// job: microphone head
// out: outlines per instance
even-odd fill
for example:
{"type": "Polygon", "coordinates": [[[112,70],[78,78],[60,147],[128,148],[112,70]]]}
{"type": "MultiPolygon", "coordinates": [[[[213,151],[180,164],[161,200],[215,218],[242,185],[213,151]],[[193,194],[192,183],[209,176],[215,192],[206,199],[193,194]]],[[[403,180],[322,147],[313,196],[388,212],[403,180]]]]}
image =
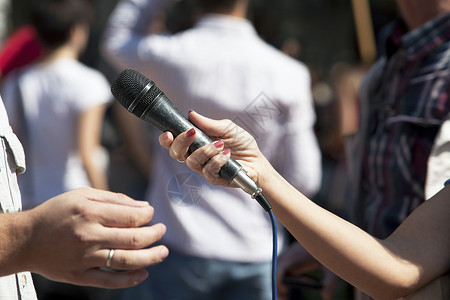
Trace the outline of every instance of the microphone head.
{"type": "Polygon", "coordinates": [[[175,136],[186,130],[190,129],[194,126],[189,122],[157,86],[150,80],[135,70],[125,69],[119,76],[111,86],[111,91],[114,96],[127,110],[143,120],[149,123],[162,131],[171,131],[175,136]]]}
{"type": "Polygon", "coordinates": [[[112,83],[111,90],[113,95],[121,105],[140,118],[143,113],[162,92],[153,82],[137,71],[131,69],[127,69],[122,71],[116,80],[112,83]]]}

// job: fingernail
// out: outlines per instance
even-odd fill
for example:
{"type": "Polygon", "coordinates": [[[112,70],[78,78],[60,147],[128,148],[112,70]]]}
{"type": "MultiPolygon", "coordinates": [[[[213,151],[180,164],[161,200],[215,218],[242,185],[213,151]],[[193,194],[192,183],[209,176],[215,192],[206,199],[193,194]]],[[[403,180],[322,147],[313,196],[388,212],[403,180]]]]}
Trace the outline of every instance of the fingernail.
{"type": "Polygon", "coordinates": [[[188,112],[189,115],[191,113],[195,111],[192,109],[191,108],[188,112]]]}
{"type": "Polygon", "coordinates": [[[163,139],[166,140],[168,140],[169,139],[168,134],[168,132],[165,132],[163,135],[163,139]]]}
{"type": "Polygon", "coordinates": [[[228,149],[225,150],[221,153],[224,155],[228,155],[230,152],[230,150],[228,149]]]}
{"type": "Polygon", "coordinates": [[[160,252],[160,259],[163,260],[168,256],[169,252],[169,250],[165,247],[163,247],[160,252]]]}
{"type": "Polygon", "coordinates": [[[192,137],[196,132],[194,128],[191,128],[190,130],[186,132],[186,136],[188,137],[192,137]]]}
{"type": "Polygon", "coordinates": [[[222,140],[220,140],[213,143],[213,144],[215,148],[219,149],[223,147],[224,143],[222,140]]]}

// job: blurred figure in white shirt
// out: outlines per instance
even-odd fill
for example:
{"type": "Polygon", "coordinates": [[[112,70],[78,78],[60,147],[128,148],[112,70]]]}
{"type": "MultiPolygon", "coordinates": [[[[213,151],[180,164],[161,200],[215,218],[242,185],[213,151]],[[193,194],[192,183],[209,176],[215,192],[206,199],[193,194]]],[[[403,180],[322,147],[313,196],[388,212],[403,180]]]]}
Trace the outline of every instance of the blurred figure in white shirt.
{"type": "MultiPolygon", "coordinates": [[[[231,118],[256,136],[261,149],[277,169],[294,185],[308,195],[313,195],[319,188],[321,176],[321,164],[320,153],[313,129],[315,118],[310,87],[310,75],[306,66],[282,53],[259,38],[252,24],[246,18],[249,0],[234,0],[198,1],[197,3],[204,13],[193,28],[174,35],[148,34],[148,26],[174,1],[146,0],[129,0],[120,2],[112,15],[105,34],[104,49],[108,58],[118,69],[131,68],[140,72],[155,82],[184,114],[193,109],[215,118],[231,118]]],[[[148,297],[155,299],[270,299],[271,251],[272,230],[269,218],[259,204],[242,191],[212,186],[185,165],[172,160],[164,149],[154,146],[153,170],[146,199],[156,208],[155,222],[163,221],[168,229],[163,241],[170,249],[171,253],[165,263],[151,270],[152,276],[136,290],[126,292],[125,299],[148,297]]],[[[285,243],[284,229],[280,225],[279,246],[285,243]]],[[[219,148],[224,146],[220,140],[214,145],[219,148]]]]}

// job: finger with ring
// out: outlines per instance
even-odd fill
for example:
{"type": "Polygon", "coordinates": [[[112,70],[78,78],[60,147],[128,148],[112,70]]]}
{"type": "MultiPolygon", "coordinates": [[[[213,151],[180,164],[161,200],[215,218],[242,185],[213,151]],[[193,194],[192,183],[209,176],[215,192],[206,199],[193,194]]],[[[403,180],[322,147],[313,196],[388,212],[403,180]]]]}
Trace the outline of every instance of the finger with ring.
{"type": "Polygon", "coordinates": [[[112,259],[115,251],[114,249],[110,249],[108,254],[106,262],[106,266],[107,268],[111,268],[112,263],[112,259]]]}

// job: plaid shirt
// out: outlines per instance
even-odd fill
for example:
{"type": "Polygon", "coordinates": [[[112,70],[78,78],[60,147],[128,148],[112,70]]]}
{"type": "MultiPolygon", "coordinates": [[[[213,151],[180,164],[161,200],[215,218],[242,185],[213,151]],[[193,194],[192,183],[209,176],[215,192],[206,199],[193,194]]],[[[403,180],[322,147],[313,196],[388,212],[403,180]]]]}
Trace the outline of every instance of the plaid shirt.
{"type": "Polygon", "coordinates": [[[352,180],[356,179],[353,207],[354,222],[370,233],[380,238],[386,238],[424,199],[424,189],[428,160],[432,146],[440,126],[450,110],[449,90],[450,56],[450,13],[428,22],[421,27],[407,33],[403,23],[397,22],[386,42],[386,53],[377,63],[366,77],[361,89],[361,127],[353,143],[352,159],[361,160],[352,162],[353,167],[352,180]]]}

